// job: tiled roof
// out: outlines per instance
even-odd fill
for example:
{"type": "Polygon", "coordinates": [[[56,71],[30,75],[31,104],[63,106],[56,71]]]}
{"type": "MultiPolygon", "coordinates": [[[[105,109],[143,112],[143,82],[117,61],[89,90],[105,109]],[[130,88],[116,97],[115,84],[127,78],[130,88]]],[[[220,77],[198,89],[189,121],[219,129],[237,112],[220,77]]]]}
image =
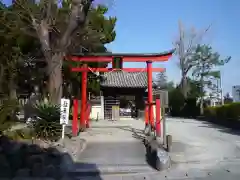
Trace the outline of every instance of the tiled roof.
{"type": "Polygon", "coordinates": [[[115,71],[113,72],[109,72],[104,74],[104,79],[101,83],[102,88],[103,87],[107,87],[126,88],[147,88],[147,73],[145,72],[127,72],[119,71],[115,71]]]}

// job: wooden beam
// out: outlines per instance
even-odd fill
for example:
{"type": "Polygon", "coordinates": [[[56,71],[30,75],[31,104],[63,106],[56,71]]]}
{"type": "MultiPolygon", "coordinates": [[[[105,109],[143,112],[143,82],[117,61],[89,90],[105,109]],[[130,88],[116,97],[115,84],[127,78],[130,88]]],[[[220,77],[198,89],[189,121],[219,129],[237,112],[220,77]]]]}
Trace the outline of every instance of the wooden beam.
{"type": "MultiPolygon", "coordinates": [[[[163,55],[165,56],[147,57],[122,57],[123,62],[144,62],[148,61],[157,62],[161,62],[168,61],[168,59],[173,55],[163,55]]],[[[111,63],[114,57],[103,57],[91,56],[81,57],[75,56],[70,57],[68,58],[73,61],[88,62],[106,62],[111,63]]]]}
{"type": "Polygon", "coordinates": [[[108,54],[97,54],[79,55],[72,55],[65,58],[68,60],[86,62],[107,62],[111,63],[113,59],[113,58],[118,57],[122,58],[123,62],[147,62],[145,61],[159,62],[168,61],[169,58],[173,55],[174,51],[175,50],[171,50],[171,51],[161,53],[151,54],[123,54],[108,54]]]}
{"type": "MultiPolygon", "coordinates": [[[[89,68],[78,67],[74,68],[71,68],[71,71],[74,72],[87,72],[85,71],[89,72],[93,71],[94,72],[108,72],[117,71],[120,69],[104,68],[89,68]]],[[[120,70],[127,72],[147,72],[147,68],[123,68],[120,70]]],[[[152,68],[152,71],[155,72],[164,72],[165,70],[165,68],[152,68]]]]}

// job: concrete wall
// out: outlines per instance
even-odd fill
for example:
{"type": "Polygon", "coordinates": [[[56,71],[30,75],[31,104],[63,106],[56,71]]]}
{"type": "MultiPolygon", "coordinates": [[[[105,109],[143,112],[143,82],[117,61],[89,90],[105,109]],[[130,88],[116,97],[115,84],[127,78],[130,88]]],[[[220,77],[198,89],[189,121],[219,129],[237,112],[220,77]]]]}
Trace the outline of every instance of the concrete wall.
{"type": "Polygon", "coordinates": [[[102,110],[101,105],[92,105],[90,116],[91,119],[101,119],[102,115],[101,116],[102,110]]]}
{"type": "Polygon", "coordinates": [[[156,107],[157,106],[153,105],[153,112],[154,120],[156,117],[156,107]]]}
{"type": "MultiPolygon", "coordinates": [[[[99,118],[97,119],[102,119],[103,116],[102,111],[101,105],[92,105],[90,116],[91,119],[95,119],[99,118]]],[[[154,104],[153,106],[154,120],[156,117],[156,107],[154,104]]],[[[142,116],[144,117],[140,117],[140,119],[144,119],[145,117],[145,115],[142,116]]],[[[123,117],[122,119],[127,119],[123,117]]]]}
{"type": "MultiPolygon", "coordinates": [[[[156,107],[157,106],[153,105],[153,114],[155,120],[156,118],[156,107]]],[[[143,120],[145,120],[145,111],[142,111],[140,117],[139,118],[143,120]]],[[[160,119],[162,116],[161,114],[160,119]]]]}

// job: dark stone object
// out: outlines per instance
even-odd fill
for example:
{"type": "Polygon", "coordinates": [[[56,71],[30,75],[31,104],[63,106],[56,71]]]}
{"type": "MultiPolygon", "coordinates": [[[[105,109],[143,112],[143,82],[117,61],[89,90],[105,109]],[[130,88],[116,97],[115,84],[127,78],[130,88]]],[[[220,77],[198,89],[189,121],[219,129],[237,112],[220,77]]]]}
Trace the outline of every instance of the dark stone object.
{"type": "Polygon", "coordinates": [[[147,137],[146,138],[144,144],[145,142],[145,144],[147,156],[147,160],[150,165],[154,168],[159,171],[165,170],[171,167],[171,160],[169,155],[165,150],[158,142],[153,136],[149,136],[147,137]]]}

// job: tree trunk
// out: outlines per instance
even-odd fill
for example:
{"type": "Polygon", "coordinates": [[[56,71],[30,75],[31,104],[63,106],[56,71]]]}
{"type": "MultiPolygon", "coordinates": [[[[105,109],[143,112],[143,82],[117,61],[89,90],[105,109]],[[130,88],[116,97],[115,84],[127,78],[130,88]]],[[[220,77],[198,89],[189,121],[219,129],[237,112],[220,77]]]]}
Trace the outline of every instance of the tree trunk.
{"type": "Polygon", "coordinates": [[[56,104],[60,104],[61,99],[62,95],[62,85],[63,81],[62,74],[62,65],[64,56],[68,46],[71,42],[70,40],[72,35],[79,27],[83,28],[85,23],[88,12],[93,0],[71,0],[71,10],[68,25],[62,37],[58,41],[57,52],[56,49],[52,49],[52,44],[50,36],[49,38],[49,33],[52,25],[48,23],[54,13],[51,10],[51,3],[46,6],[43,10],[47,12],[38,25],[36,18],[32,16],[32,24],[36,31],[39,36],[39,38],[42,48],[42,50],[45,55],[48,64],[49,86],[49,98],[51,102],[56,104]]]}
{"type": "Polygon", "coordinates": [[[204,100],[203,95],[201,95],[200,100],[200,115],[203,115],[204,113],[204,106],[203,108],[204,100]]]}
{"type": "Polygon", "coordinates": [[[17,98],[16,86],[14,82],[12,81],[14,80],[10,80],[8,85],[9,93],[9,99],[12,100],[16,100],[17,98]]]}
{"type": "Polygon", "coordinates": [[[2,65],[0,65],[0,93],[3,93],[2,89],[3,90],[2,86],[3,86],[4,72],[4,66],[2,65]]]}
{"type": "Polygon", "coordinates": [[[185,99],[187,98],[188,91],[187,84],[187,77],[185,73],[182,73],[182,86],[181,84],[182,88],[180,89],[182,89],[182,93],[185,99]]]}
{"type": "Polygon", "coordinates": [[[55,53],[52,57],[51,55],[51,59],[48,60],[48,64],[49,82],[49,100],[54,103],[59,104],[60,104],[61,99],[62,95],[62,67],[63,59],[63,55],[60,51],[60,53],[55,53]]]}
{"type": "MultiPolygon", "coordinates": [[[[203,77],[204,79],[203,75],[203,71],[202,69],[200,81],[201,89],[200,104],[200,115],[203,115],[204,113],[204,109],[203,105],[204,101],[204,82],[202,81],[204,81],[203,77]]],[[[204,70],[204,66],[203,64],[203,68],[204,70]]]]}

